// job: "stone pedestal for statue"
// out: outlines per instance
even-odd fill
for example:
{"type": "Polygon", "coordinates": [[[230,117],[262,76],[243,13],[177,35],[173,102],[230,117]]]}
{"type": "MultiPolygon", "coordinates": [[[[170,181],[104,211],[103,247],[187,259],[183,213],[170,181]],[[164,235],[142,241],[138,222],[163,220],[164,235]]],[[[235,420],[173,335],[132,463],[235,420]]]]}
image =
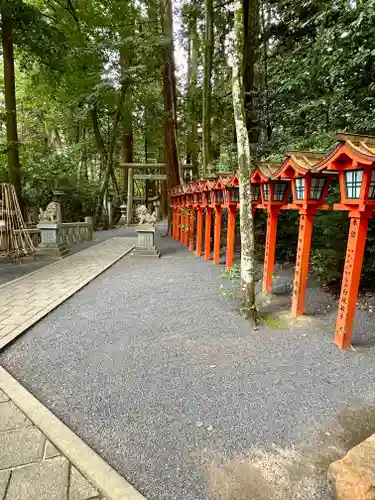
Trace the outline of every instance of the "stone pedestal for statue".
{"type": "Polygon", "coordinates": [[[132,254],[136,256],[153,257],[160,258],[160,253],[155,244],[155,226],[152,224],[144,224],[136,226],[137,234],[137,244],[132,254]]]}
{"type": "Polygon", "coordinates": [[[36,249],[36,255],[38,258],[51,259],[60,259],[67,255],[69,251],[68,247],[65,242],[63,244],[61,241],[61,224],[58,222],[41,222],[36,226],[41,232],[41,242],[36,249]]]}

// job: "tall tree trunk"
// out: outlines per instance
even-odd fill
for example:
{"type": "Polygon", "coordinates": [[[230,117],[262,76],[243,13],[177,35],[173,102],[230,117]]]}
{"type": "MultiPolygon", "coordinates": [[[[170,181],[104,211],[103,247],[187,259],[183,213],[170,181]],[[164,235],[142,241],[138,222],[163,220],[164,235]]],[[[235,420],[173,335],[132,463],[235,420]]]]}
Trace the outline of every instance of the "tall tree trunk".
{"type": "MultiPolygon", "coordinates": [[[[122,127],[121,150],[121,158],[124,163],[133,163],[134,159],[133,131],[132,114],[130,106],[131,106],[131,100],[128,99],[126,105],[126,109],[122,116],[122,127]]],[[[123,168],[123,190],[125,195],[127,194],[128,184],[128,168],[123,168]]]]}
{"type": "Polygon", "coordinates": [[[17,128],[16,100],[15,85],[14,53],[13,46],[13,22],[9,10],[9,3],[4,1],[0,9],[2,24],[1,28],[2,34],[3,60],[4,72],[4,88],[6,116],[7,150],[8,176],[9,180],[15,187],[19,203],[23,210],[21,175],[19,156],[19,148],[17,128]]]}
{"type": "Polygon", "coordinates": [[[198,57],[198,44],[197,21],[197,10],[198,6],[196,0],[192,0],[191,5],[192,9],[191,16],[191,23],[189,31],[189,54],[188,77],[189,114],[190,119],[189,128],[189,132],[187,148],[192,166],[193,178],[199,178],[198,153],[198,129],[196,104],[197,92],[197,79],[198,57]]]}
{"type": "Polygon", "coordinates": [[[100,178],[101,178],[106,166],[107,160],[107,153],[103,138],[100,129],[99,125],[98,114],[96,105],[91,109],[91,114],[94,136],[96,145],[99,152],[100,158],[100,178]]]}
{"type": "Polygon", "coordinates": [[[233,104],[235,122],[237,137],[238,163],[238,170],[240,185],[240,222],[241,244],[241,280],[242,296],[243,300],[242,307],[243,312],[246,317],[256,321],[255,297],[255,278],[254,231],[252,209],[252,198],[251,185],[249,180],[251,175],[250,158],[250,146],[246,123],[243,76],[244,70],[243,51],[244,47],[244,31],[242,1],[235,0],[234,7],[234,43],[232,84],[233,104]]]}
{"type": "Polygon", "coordinates": [[[256,118],[255,107],[255,65],[258,59],[259,53],[259,0],[243,0],[243,12],[244,34],[243,54],[244,76],[244,97],[245,103],[246,121],[250,142],[255,144],[258,140],[259,130],[259,124],[256,118]]]}
{"type": "Polygon", "coordinates": [[[189,164],[191,163],[191,146],[192,138],[191,129],[192,119],[191,115],[192,111],[191,98],[191,91],[190,93],[191,85],[191,56],[192,50],[191,45],[191,34],[189,29],[187,37],[187,53],[188,51],[187,58],[187,82],[186,91],[187,113],[188,119],[186,125],[186,163],[189,164]]]}
{"type": "MultiPolygon", "coordinates": [[[[128,129],[126,132],[126,128],[122,136],[121,149],[121,158],[124,163],[133,163],[134,159],[133,140],[133,131],[128,129]]],[[[125,196],[128,188],[128,168],[123,168],[123,184],[122,188],[125,196]]]]}
{"type": "MultiPolygon", "coordinates": [[[[133,98],[131,86],[127,86],[127,95],[126,102],[122,116],[121,157],[123,162],[128,163],[133,163],[134,158],[133,139],[133,118],[132,114],[133,108],[133,98]]],[[[133,64],[134,54],[133,47],[124,43],[120,51],[120,59],[121,73],[123,84],[126,80],[128,67],[133,64]]],[[[123,187],[124,197],[127,195],[128,187],[129,168],[125,168],[123,171],[123,187]]]]}
{"type": "Polygon", "coordinates": [[[165,116],[164,127],[164,152],[166,167],[168,192],[182,181],[181,168],[178,152],[177,133],[176,106],[176,92],[175,69],[174,55],[173,32],[172,0],[160,0],[162,28],[164,34],[167,40],[165,44],[164,60],[163,79],[164,111],[165,116]]]}
{"type": "Polygon", "coordinates": [[[263,57],[263,76],[262,81],[263,85],[262,92],[264,96],[264,110],[266,118],[266,134],[269,141],[271,140],[272,132],[272,127],[270,117],[269,101],[268,84],[268,42],[269,44],[268,35],[268,25],[270,22],[271,16],[269,12],[267,14],[267,19],[266,21],[265,8],[265,3],[266,2],[262,1],[261,11],[262,27],[262,35],[263,57]]]}
{"type": "Polygon", "coordinates": [[[114,176],[113,167],[113,162],[116,143],[118,126],[123,106],[125,95],[125,87],[126,86],[122,85],[118,99],[117,109],[116,110],[113,118],[112,123],[110,134],[110,139],[107,152],[106,161],[106,166],[104,174],[101,181],[101,186],[98,198],[95,215],[95,225],[98,224],[102,213],[104,196],[108,189],[108,185],[110,176],[114,176]]]}
{"type": "Polygon", "coordinates": [[[203,150],[203,168],[205,173],[211,173],[212,167],[212,156],[211,133],[211,106],[212,90],[211,86],[213,51],[213,4],[212,0],[205,0],[205,33],[204,56],[204,71],[203,94],[203,114],[202,118],[203,150]]]}

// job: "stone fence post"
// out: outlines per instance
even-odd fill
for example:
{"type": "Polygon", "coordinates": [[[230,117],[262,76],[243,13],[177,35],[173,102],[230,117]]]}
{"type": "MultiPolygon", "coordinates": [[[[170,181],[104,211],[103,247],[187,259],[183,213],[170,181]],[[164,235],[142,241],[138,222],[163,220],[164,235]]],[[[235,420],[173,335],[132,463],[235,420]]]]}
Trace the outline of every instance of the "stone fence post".
{"type": "Polygon", "coordinates": [[[86,230],[86,241],[92,241],[93,237],[93,218],[90,216],[86,216],[85,219],[85,223],[89,225],[88,226],[86,230]]]}

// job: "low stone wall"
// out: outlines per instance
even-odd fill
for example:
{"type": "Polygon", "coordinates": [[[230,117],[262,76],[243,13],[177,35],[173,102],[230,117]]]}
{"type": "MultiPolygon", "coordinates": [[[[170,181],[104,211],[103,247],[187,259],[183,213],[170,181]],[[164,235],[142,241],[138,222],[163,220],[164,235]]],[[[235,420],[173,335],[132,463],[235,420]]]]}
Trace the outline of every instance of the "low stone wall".
{"type": "Polygon", "coordinates": [[[92,241],[92,222],[75,222],[73,223],[62,223],[61,226],[60,235],[61,243],[65,243],[68,247],[76,243],[81,243],[89,241],[92,241]]]}
{"type": "MultiPolygon", "coordinates": [[[[62,223],[60,225],[60,229],[59,233],[60,241],[59,243],[65,244],[69,247],[74,244],[87,242],[92,240],[93,234],[92,221],[92,217],[86,217],[84,222],[62,223]]],[[[39,228],[27,228],[26,231],[30,237],[35,248],[36,248],[42,243],[41,231],[43,231],[39,228]]]]}
{"type": "Polygon", "coordinates": [[[328,469],[328,481],[331,498],[335,500],[375,500],[375,434],[350,450],[343,459],[333,462],[328,469]]]}

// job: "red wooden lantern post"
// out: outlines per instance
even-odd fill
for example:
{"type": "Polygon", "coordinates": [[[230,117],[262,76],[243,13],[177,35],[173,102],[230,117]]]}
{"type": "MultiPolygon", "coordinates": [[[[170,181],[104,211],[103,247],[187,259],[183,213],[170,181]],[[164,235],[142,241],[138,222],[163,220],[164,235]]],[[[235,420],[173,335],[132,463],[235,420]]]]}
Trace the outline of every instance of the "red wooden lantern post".
{"type": "Polygon", "coordinates": [[[325,154],[306,152],[292,152],[287,154],[286,159],[278,171],[274,174],[273,178],[286,179],[291,179],[292,185],[293,203],[288,205],[287,208],[299,210],[300,219],[296,263],[293,285],[292,304],[292,316],[296,317],[304,314],[304,306],[307,283],[310,252],[312,234],[315,211],[330,208],[324,202],[332,179],[332,175],[313,172],[314,167],[324,158],[325,154]]]}
{"type": "Polygon", "coordinates": [[[189,251],[194,251],[194,224],[195,220],[194,197],[193,192],[194,188],[194,184],[190,183],[186,191],[187,200],[188,216],[188,224],[187,243],[189,247],[189,251]]]}
{"type": "Polygon", "coordinates": [[[180,206],[180,226],[179,239],[180,243],[184,244],[185,234],[186,221],[185,210],[185,196],[183,192],[183,188],[181,186],[180,189],[180,201],[181,199],[180,206]]]}
{"type": "Polygon", "coordinates": [[[174,234],[174,239],[179,242],[180,226],[180,199],[179,194],[177,189],[175,189],[175,197],[174,195],[175,203],[175,215],[174,234]]]}
{"type": "Polygon", "coordinates": [[[197,210],[197,224],[196,247],[196,255],[201,257],[202,249],[202,241],[203,219],[202,193],[201,182],[197,181],[194,191],[194,205],[197,210]]]}
{"type": "Polygon", "coordinates": [[[210,203],[210,196],[211,184],[208,180],[204,185],[202,189],[202,204],[205,210],[205,228],[204,251],[204,260],[210,260],[211,250],[211,234],[212,212],[212,207],[210,203]]]}
{"type": "Polygon", "coordinates": [[[184,199],[183,210],[184,219],[183,234],[182,243],[186,246],[190,245],[189,244],[189,229],[190,217],[189,200],[188,187],[184,187],[184,192],[183,201],[184,199]]]}
{"type": "Polygon", "coordinates": [[[337,346],[344,349],[350,347],[352,336],[360,278],[369,220],[375,208],[375,137],[361,136],[353,134],[339,134],[335,137],[339,142],[336,148],[315,168],[322,171],[326,170],[339,172],[339,176],[341,196],[341,203],[334,206],[334,210],[345,210],[349,212],[350,224],[344,269],[334,341],[337,346]]]}
{"type": "Polygon", "coordinates": [[[224,200],[223,193],[224,186],[223,182],[220,180],[215,183],[215,184],[211,192],[211,204],[214,208],[215,214],[214,239],[214,245],[213,260],[214,264],[220,264],[220,255],[221,233],[222,211],[222,205],[224,200]]]}
{"type": "Polygon", "coordinates": [[[177,205],[177,201],[176,196],[175,189],[173,188],[170,193],[171,202],[172,214],[171,234],[173,239],[175,240],[176,238],[176,223],[177,205]]]}
{"type": "Polygon", "coordinates": [[[251,178],[251,183],[256,185],[259,184],[261,189],[261,197],[262,203],[258,206],[267,210],[267,228],[265,250],[264,261],[263,286],[263,292],[272,293],[272,282],[275,259],[276,241],[278,217],[281,207],[286,203],[290,189],[290,183],[285,181],[272,181],[271,177],[280,166],[275,164],[258,164],[251,178]]]}
{"type": "Polygon", "coordinates": [[[233,266],[234,253],[235,247],[235,241],[236,217],[237,209],[239,205],[239,181],[236,174],[234,177],[226,179],[222,178],[222,181],[224,185],[223,196],[224,194],[224,205],[228,211],[227,236],[226,263],[226,268],[229,269],[233,266]]]}

